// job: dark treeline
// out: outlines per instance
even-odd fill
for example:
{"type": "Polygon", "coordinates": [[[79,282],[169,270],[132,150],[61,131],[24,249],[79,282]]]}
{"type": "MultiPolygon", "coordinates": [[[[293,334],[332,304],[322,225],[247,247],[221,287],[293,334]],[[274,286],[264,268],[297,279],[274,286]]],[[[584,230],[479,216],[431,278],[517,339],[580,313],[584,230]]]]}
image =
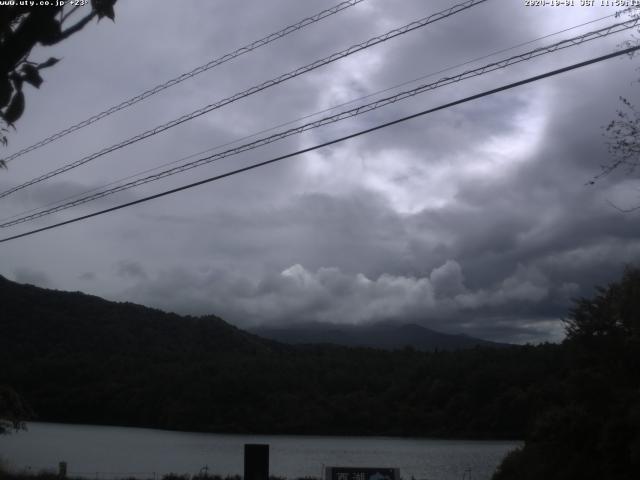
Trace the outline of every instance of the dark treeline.
{"type": "Polygon", "coordinates": [[[594,298],[579,300],[567,316],[567,340],[561,344],[502,348],[479,348],[457,351],[421,352],[410,349],[395,351],[324,346],[293,347],[265,340],[235,328],[215,317],[182,317],[130,304],[118,304],[82,294],[51,291],[0,280],[0,384],[11,385],[41,420],[141,426],[200,431],[272,433],[409,435],[419,436],[485,438],[527,438],[524,447],[507,456],[494,479],[631,479],[640,469],[640,270],[629,269],[622,280],[599,290],[594,298]]]}
{"type": "Polygon", "coordinates": [[[561,388],[553,382],[538,382],[554,373],[553,359],[560,354],[554,346],[508,351],[468,351],[456,353],[434,353],[362,351],[339,348],[310,348],[267,354],[218,353],[207,356],[175,355],[115,355],[104,358],[87,352],[72,352],[35,358],[15,357],[13,366],[2,374],[1,380],[14,386],[43,420],[71,422],[145,426],[196,431],[272,433],[413,435],[456,437],[522,438],[537,410],[558,400],[561,388]]]}
{"type": "Polygon", "coordinates": [[[538,412],[562,400],[565,350],[557,345],[495,349],[473,349],[455,352],[386,351],[325,346],[292,347],[264,340],[230,326],[216,317],[182,317],[131,304],[119,304],[79,293],[57,292],[0,280],[0,384],[12,385],[41,420],[139,426],[200,431],[274,433],[408,435],[423,436],[485,438],[522,438],[538,412]]]}
{"type": "Polygon", "coordinates": [[[568,479],[591,480],[632,480],[640,477],[640,269],[628,269],[621,280],[599,289],[594,297],[577,301],[567,318],[567,338],[562,346],[564,352],[564,380],[562,400],[540,412],[528,431],[524,447],[508,455],[493,480],[564,480],[568,479]]]}
{"type": "MultiPolygon", "coordinates": [[[[241,476],[237,475],[228,475],[224,477],[220,475],[203,473],[194,475],[169,473],[158,477],[151,477],[146,478],[138,476],[126,476],[120,477],[116,480],[156,480],[156,478],[160,480],[243,480],[241,476]]],[[[0,479],[5,480],[60,480],[61,476],[57,473],[43,471],[38,473],[20,472],[12,472],[4,470],[0,464],[0,479]]],[[[86,477],[66,476],[65,480],[86,480],[86,477]]],[[[269,480],[287,480],[283,477],[269,476],[269,480]]],[[[292,479],[288,480],[319,480],[315,478],[307,477],[306,478],[292,479]]]]}

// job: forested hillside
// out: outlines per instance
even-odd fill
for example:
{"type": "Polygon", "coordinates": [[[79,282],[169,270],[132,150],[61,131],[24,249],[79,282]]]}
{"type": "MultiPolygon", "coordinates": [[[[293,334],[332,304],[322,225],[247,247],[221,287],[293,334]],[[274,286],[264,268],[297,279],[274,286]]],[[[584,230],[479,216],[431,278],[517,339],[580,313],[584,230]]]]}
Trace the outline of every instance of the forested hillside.
{"type": "Polygon", "coordinates": [[[395,322],[380,322],[371,324],[359,325],[344,325],[328,323],[301,323],[283,326],[276,326],[264,325],[250,329],[251,332],[263,337],[290,344],[315,344],[319,343],[355,347],[366,347],[393,350],[409,346],[418,350],[428,351],[443,350],[457,350],[479,346],[484,347],[503,347],[508,345],[489,341],[464,335],[446,334],[429,329],[417,324],[399,324],[395,322]]]}
{"type": "Polygon", "coordinates": [[[0,280],[0,385],[13,388],[39,420],[157,427],[198,431],[319,434],[361,434],[483,438],[526,438],[525,446],[508,456],[496,474],[495,480],[560,479],[630,479],[640,464],[640,270],[629,269],[622,280],[600,289],[593,299],[580,299],[566,317],[568,338],[563,344],[425,352],[407,348],[395,351],[331,346],[287,346],[240,331],[216,317],[183,317],[135,305],[110,302],[83,294],[52,291],[0,280]]]}
{"type": "Polygon", "coordinates": [[[603,480],[628,480],[637,478],[640,471],[640,269],[628,268],[621,281],[599,288],[595,297],[577,301],[567,318],[567,340],[563,343],[566,377],[563,387],[563,400],[542,411],[528,432],[525,445],[508,456],[495,476],[493,480],[603,480]]]}
{"type": "Polygon", "coordinates": [[[184,317],[130,304],[120,304],[77,293],[57,292],[1,280],[0,297],[0,384],[10,385],[25,399],[41,420],[147,426],[175,429],[227,432],[370,434],[489,438],[521,438],[539,409],[560,401],[565,350],[555,345],[429,353],[407,349],[397,352],[325,346],[294,347],[281,345],[243,332],[214,317],[184,317]]]}

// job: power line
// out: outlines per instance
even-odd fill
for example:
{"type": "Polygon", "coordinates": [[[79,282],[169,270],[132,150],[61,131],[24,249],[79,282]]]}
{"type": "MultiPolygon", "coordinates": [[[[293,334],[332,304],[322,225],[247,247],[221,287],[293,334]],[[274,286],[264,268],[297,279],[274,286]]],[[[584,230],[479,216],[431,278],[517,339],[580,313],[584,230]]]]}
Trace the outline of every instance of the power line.
{"type": "Polygon", "coordinates": [[[640,46],[636,46],[601,56],[515,82],[451,102],[388,122],[310,147],[248,166],[156,194],[62,222],[0,239],[0,243],[28,236],[45,231],[139,204],[215,181],[264,166],[344,141],[419,117],[504,91],[583,67],[616,57],[627,55],[640,50],[640,46]]]}
{"type": "Polygon", "coordinates": [[[110,115],[144,100],[162,91],[238,57],[264,46],[333,15],[341,11],[356,5],[365,0],[347,0],[332,7],[268,35],[234,51],[223,55],[207,63],[158,85],[124,101],[80,122],[58,132],[1,160],[7,163],[27,153],[39,148],[100,120],[110,115]]]}
{"type": "Polygon", "coordinates": [[[0,228],[6,228],[64,210],[176,174],[275,142],[287,137],[360,115],[406,99],[422,93],[478,76],[563,49],[578,45],[635,27],[639,23],[640,19],[632,19],[575,37],[557,42],[548,46],[542,47],[470,70],[451,77],[445,77],[435,82],[427,84],[332,115],[230,149],[123,184],[107,189],[28,215],[1,223],[0,228]]]}
{"type": "Polygon", "coordinates": [[[580,44],[634,27],[640,20],[636,19],[613,25],[569,39],[561,41],[549,46],[543,47],[471,70],[452,77],[446,77],[436,82],[425,85],[364,105],[287,130],[226,151],[215,154],[150,176],[89,195],[67,203],[10,221],[0,224],[4,228],[48,215],[116,193],[148,183],[237,154],[242,153],[293,135],[368,112],[424,92],[503,68],[535,57],[580,44]]]}
{"type": "Polygon", "coordinates": [[[214,103],[205,106],[188,114],[182,116],[169,122],[151,129],[71,163],[42,175],[10,189],[0,193],[0,199],[15,192],[75,168],[109,153],[165,131],[176,126],[241,99],[336,61],[368,48],[456,14],[487,1],[488,0],[467,0],[467,1],[453,6],[445,10],[417,20],[379,36],[374,37],[364,42],[352,46],[346,49],[267,81],[214,103]]]}
{"type": "Polygon", "coordinates": [[[342,103],[299,117],[253,133],[180,158],[104,184],[41,206],[29,209],[13,215],[0,219],[0,222],[8,221],[54,205],[84,196],[88,194],[160,169],[167,166],[176,164],[206,153],[210,152],[256,137],[261,134],[273,131],[279,128],[294,124],[313,117],[359,101],[364,100],[431,77],[474,63],[487,58],[538,42],[538,41],[589,25],[619,15],[611,14],[570,27],[514,45],[510,47],[498,50],[488,54],[421,76],[363,96],[357,97],[342,103]]]}

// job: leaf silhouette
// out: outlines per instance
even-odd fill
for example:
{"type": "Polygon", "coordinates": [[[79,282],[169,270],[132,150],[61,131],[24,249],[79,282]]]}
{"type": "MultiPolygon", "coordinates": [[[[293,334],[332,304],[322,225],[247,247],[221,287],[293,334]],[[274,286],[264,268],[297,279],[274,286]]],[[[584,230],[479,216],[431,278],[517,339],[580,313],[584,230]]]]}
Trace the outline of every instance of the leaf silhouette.
{"type": "Polygon", "coordinates": [[[10,99],[13,89],[9,80],[5,77],[0,79],[0,108],[6,106],[10,99]]]}
{"type": "Polygon", "coordinates": [[[22,91],[18,91],[13,97],[9,105],[3,115],[4,120],[10,125],[13,125],[22,115],[24,111],[25,104],[25,100],[24,95],[22,91]]]}
{"type": "Polygon", "coordinates": [[[61,60],[53,57],[50,57],[49,59],[42,63],[41,63],[36,67],[39,69],[47,68],[52,66],[59,62],[61,60]]]}
{"type": "Polygon", "coordinates": [[[97,14],[99,20],[105,16],[113,21],[115,17],[114,6],[117,0],[92,0],[91,2],[93,9],[97,14]]]}
{"type": "Polygon", "coordinates": [[[23,79],[30,84],[37,88],[44,82],[38,71],[38,68],[30,64],[24,64],[21,69],[23,74],[23,79]]]}
{"type": "Polygon", "coordinates": [[[41,44],[46,46],[55,44],[60,40],[61,32],[61,25],[55,18],[51,17],[45,17],[41,22],[39,26],[39,32],[38,39],[41,44]]]}

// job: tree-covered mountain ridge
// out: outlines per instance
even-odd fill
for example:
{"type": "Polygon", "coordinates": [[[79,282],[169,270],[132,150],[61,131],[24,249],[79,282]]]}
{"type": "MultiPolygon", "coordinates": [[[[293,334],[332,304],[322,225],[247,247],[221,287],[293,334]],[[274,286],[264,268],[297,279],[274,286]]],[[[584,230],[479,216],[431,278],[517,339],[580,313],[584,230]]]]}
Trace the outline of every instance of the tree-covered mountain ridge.
{"type": "Polygon", "coordinates": [[[420,350],[455,350],[479,346],[502,347],[507,345],[460,334],[449,334],[438,332],[414,323],[381,322],[372,324],[352,325],[329,323],[296,323],[289,325],[263,325],[242,330],[214,315],[196,317],[175,314],[128,302],[114,302],[80,292],[71,292],[49,289],[13,282],[0,276],[2,310],[14,323],[15,334],[21,339],[26,335],[40,348],[48,348],[60,342],[59,336],[69,328],[65,342],[72,348],[111,351],[127,348],[134,350],[157,349],[167,351],[184,349],[193,350],[231,349],[240,351],[276,348],[274,341],[286,344],[327,344],[351,347],[365,347],[391,350],[411,347],[420,350]],[[34,330],[41,332],[34,337],[34,330]]]}
{"type": "Polygon", "coordinates": [[[318,322],[304,322],[285,325],[261,325],[247,330],[261,337],[289,344],[299,345],[312,344],[327,344],[351,347],[364,347],[391,350],[409,347],[423,351],[446,350],[455,350],[478,347],[494,347],[499,348],[511,346],[509,344],[493,342],[461,334],[449,334],[436,331],[416,323],[400,323],[388,321],[368,324],[341,324],[318,322]]]}
{"type": "Polygon", "coordinates": [[[538,407],[552,402],[563,351],[556,345],[497,348],[478,347],[457,351],[422,352],[412,348],[392,351],[324,345],[292,346],[264,339],[229,325],[217,317],[186,317],[128,303],[117,303],[81,293],[54,291],[0,279],[0,385],[9,385],[22,397],[39,420],[137,426],[210,432],[379,435],[485,438],[522,438],[538,407]]]}
{"type": "Polygon", "coordinates": [[[274,342],[263,339],[235,327],[213,314],[200,317],[183,316],[128,302],[114,302],[80,292],[71,292],[47,289],[25,284],[19,284],[0,276],[0,323],[4,336],[16,343],[15,347],[22,346],[44,353],[54,350],[59,347],[67,350],[112,353],[154,351],[172,353],[186,352],[235,351],[239,352],[268,351],[276,346],[274,342]]]}

